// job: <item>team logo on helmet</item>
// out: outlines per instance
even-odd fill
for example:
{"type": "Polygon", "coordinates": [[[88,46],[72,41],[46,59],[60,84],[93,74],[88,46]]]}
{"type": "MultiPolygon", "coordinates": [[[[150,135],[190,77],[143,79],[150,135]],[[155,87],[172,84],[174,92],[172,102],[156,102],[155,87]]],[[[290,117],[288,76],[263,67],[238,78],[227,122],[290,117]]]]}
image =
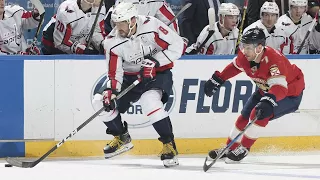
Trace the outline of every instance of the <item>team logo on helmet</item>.
{"type": "MultiPolygon", "coordinates": [[[[97,79],[92,88],[90,96],[90,102],[92,102],[92,100],[95,94],[98,93],[99,89],[101,88],[103,84],[107,79],[107,75],[105,74],[102,75],[102,76],[97,79]]],[[[176,99],[176,92],[174,87],[173,85],[171,92],[165,105],[164,109],[170,114],[174,107],[176,99]]],[[[130,128],[141,128],[146,127],[152,125],[152,123],[148,120],[146,121],[145,119],[147,118],[143,118],[143,120],[140,120],[138,117],[134,122],[130,121],[127,121],[129,129],[130,128]]],[[[132,108],[136,107],[136,105],[139,105],[139,100],[138,102],[132,103],[132,108]]],[[[127,110],[126,114],[133,114],[128,112],[127,110]]],[[[93,105],[92,106],[93,108],[93,105]]]]}

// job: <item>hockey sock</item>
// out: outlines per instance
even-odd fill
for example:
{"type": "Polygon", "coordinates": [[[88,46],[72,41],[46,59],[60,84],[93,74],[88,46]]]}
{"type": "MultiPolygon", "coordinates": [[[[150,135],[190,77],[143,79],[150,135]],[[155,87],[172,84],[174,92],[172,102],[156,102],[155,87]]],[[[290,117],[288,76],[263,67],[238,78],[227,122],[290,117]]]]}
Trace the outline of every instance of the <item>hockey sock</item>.
{"type": "Polygon", "coordinates": [[[123,129],[123,123],[122,123],[120,114],[118,114],[112,121],[104,122],[104,123],[108,128],[108,132],[109,130],[112,134],[112,135],[116,136],[122,134],[124,130],[123,131],[124,127],[123,129]]]}
{"type": "MultiPolygon", "coordinates": [[[[248,149],[252,148],[251,147],[259,137],[261,132],[264,127],[266,127],[270,119],[273,115],[272,115],[269,117],[261,120],[257,120],[254,124],[252,124],[250,128],[248,128],[246,132],[245,131],[243,138],[242,136],[241,144],[248,149]]],[[[255,116],[255,109],[253,109],[250,115],[250,119],[253,119],[255,116]]]]}
{"type": "Polygon", "coordinates": [[[172,141],[173,139],[174,141],[174,136],[172,130],[172,126],[171,121],[169,117],[167,117],[163,119],[152,124],[154,128],[160,136],[160,139],[164,140],[163,143],[167,143],[172,141]]]}
{"type": "MultiPolygon", "coordinates": [[[[227,144],[229,144],[240,132],[241,131],[243,130],[248,123],[249,121],[248,119],[241,115],[240,115],[235,123],[235,125],[231,131],[228,139],[226,143],[227,144]]],[[[238,147],[241,141],[241,138],[237,138],[239,139],[229,148],[232,150],[233,150],[238,147]]]]}

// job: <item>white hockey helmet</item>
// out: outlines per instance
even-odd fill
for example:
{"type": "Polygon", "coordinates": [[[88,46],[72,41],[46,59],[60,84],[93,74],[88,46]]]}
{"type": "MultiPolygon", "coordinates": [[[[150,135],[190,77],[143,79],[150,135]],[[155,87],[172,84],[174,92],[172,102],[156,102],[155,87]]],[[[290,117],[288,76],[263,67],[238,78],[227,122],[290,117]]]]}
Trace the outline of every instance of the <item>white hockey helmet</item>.
{"type": "Polygon", "coordinates": [[[274,2],[267,2],[269,1],[265,2],[262,6],[260,10],[260,17],[262,17],[262,13],[270,13],[277,14],[279,17],[279,9],[278,5],[274,2]]]}
{"type": "Polygon", "coordinates": [[[237,6],[232,3],[222,3],[219,8],[218,13],[219,17],[221,15],[230,15],[239,16],[240,12],[240,11],[237,6]]]}
{"type": "Polygon", "coordinates": [[[132,17],[136,17],[138,15],[138,11],[136,5],[132,3],[122,2],[115,6],[115,7],[111,15],[111,18],[112,22],[119,22],[126,21],[130,21],[132,17]]]}
{"type": "Polygon", "coordinates": [[[303,6],[307,7],[308,5],[308,0],[289,0],[289,7],[292,6],[303,6]]]}

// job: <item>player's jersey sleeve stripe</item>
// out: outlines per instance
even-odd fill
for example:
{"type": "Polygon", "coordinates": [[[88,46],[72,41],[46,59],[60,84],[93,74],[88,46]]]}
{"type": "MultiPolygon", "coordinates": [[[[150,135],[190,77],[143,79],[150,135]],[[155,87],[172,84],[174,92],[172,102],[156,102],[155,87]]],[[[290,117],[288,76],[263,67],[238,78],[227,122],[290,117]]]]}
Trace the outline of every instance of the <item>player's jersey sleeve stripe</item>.
{"type": "Polygon", "coordinates": [[[237,57],[234,57],[233,60],[233,65],[238,69],[243,72],[244,72],[244,69],[239,67],[236,62],[237,57]]]}
{"type": "Polygon", "coordinates": [[[267,85],[268,84],[270,88],[275,85],[279,85],[285,88],[287,88],[287,84],[286,77],[282,75],[278,75],[280,76],[274,76],[270,77],[267,81],[267,85]]]}
{"type": "Polygon", "coordinates": [[[110,50],[110,55],[109,68],[109,72],[108,72],[110,80],[111,79],[115,79],[117,67],[117,64],[118,56],[111,51],[110,50]]]}
{"type": "Polygon", "coordinates": [[[72,46],[72,42],[70,40],[71,35],[72,31],[71,26],[69,23],[66,27],[66,31],[63,39],[63,43],[66,45],[70,47],[72,46]]]}
{"type": "Polygon", "coordinates": [[[169,43],[160,38],[158,33],[154,33],[155,37],[154,36],[155,41],[163,50],[168,49],[169,43]]]}
{"type": "MultiPolygon", "coordinates": [[[[165,5],[164,5],[159,9],[162,14],[171,21],[174,17],[174,15],[167,9],[165,5]]],[[[175,30],[178,31],[178,26],[176,21],[174,21],[173,24],[175,30]]]]}

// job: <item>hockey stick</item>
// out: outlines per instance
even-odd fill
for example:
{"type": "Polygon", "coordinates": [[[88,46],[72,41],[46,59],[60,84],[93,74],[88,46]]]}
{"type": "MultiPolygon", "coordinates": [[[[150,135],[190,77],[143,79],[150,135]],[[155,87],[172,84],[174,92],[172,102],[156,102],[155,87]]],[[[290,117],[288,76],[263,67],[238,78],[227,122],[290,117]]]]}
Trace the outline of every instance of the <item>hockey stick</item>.
{"type": "Polygon", "coordinates": [[[206,157],[203,167],[204,172],[205,172],[215,164],[217,160],[221,158],[225,153],[237,140],[238,139],[240,138],[249,127],[257,121],[257,117],[259,117],[261,113],[261,111],[259,111],[253,120],[248,124],[247,125],[231,142],[222,150],[220,154],[218,154],[216,158],[209,164],[208,163],[207,165],[208,157],[206,157]]]}
{"type": "Polygon", "coordinates": [[[302,41],[300,46],[299,47],[298,52],[297,50],[297,54],[300,54],[307,38],[309,37],[309,35],[313,29],[316,23],[317,23],[318,18],[318,14],[317,12],[306,34],[304,37],[303,41],[302,41]]]}
{"type": "Polygon", "coordinates": [[[168,24],[167,26],[171,25],[182,13],[192,5],[192,3],[188,3],[184,5],[181,9],[174,17],[168,24]]]}
{"type": "Polygon", "coordinates": [[[89,35],[86,40],[87,44],[87,47],[91,47],[90,46],[92,42],[92,37],[97,23],[100,13],[101,10],[103,5],[104,0],[101,0],[99,6],[94,22],[89,33],[89,35]]]}
{"type": "Polygon", "coordinates": [[[244,4],[243,11],[242,19],[239,31],[238,38],[236,46],[236,50],[238,46],[239,46],[242,35],[244,24],[245,19],[248,5],[249,0],[245,0],[244,4]]]}
{"type": "MultiPolygon", "coordinates": [[[[22,161],[17,160],[19,159],[7,157],[6,160],[7,162],[13,166],[24,168],[32,168],[38,164],[52,153],[78,132],[95,118],[102,112],[106,109],[103,107],[100,109],[90,117],[78,127],[74,130],[65,138],[58,143],[53,147],[46,153],[38,159],[34,161],[28,162],[22,161]]],[[[128,87],[119,94],[116,98],[117,100],[121,98],[128,92],[132,89],[138,84],[139,84],[140,80],[136,80],[128,87]]]]}
{"type": "MultiPolygon", "coordinates": [[[[38,11],[40,15],[39,24],[36,31],[35,35],[33,39],[33,41],[30,47],[36,46],[39,33],[40,33],[40,30],[42,26],[44,20],[45,10],[41,2],[39,1],[41,0],[30,0],[31,2],[35,7],[38,11]]],[[[29,50],[30,52],[30,49],[29,50]]]]}
{"type": "Polygon", "coordinates": [[[196,50],[193,50],[189,53],[187,54],[198,54],[200,51],[205,45],[214,33],[215,31],[214,26],[215,28],[215,12],[214,8],[209,8],[208,11],[209,26],[208,30],[209,32],[207,36],[203,42],[201,44],[196,50]]]}

